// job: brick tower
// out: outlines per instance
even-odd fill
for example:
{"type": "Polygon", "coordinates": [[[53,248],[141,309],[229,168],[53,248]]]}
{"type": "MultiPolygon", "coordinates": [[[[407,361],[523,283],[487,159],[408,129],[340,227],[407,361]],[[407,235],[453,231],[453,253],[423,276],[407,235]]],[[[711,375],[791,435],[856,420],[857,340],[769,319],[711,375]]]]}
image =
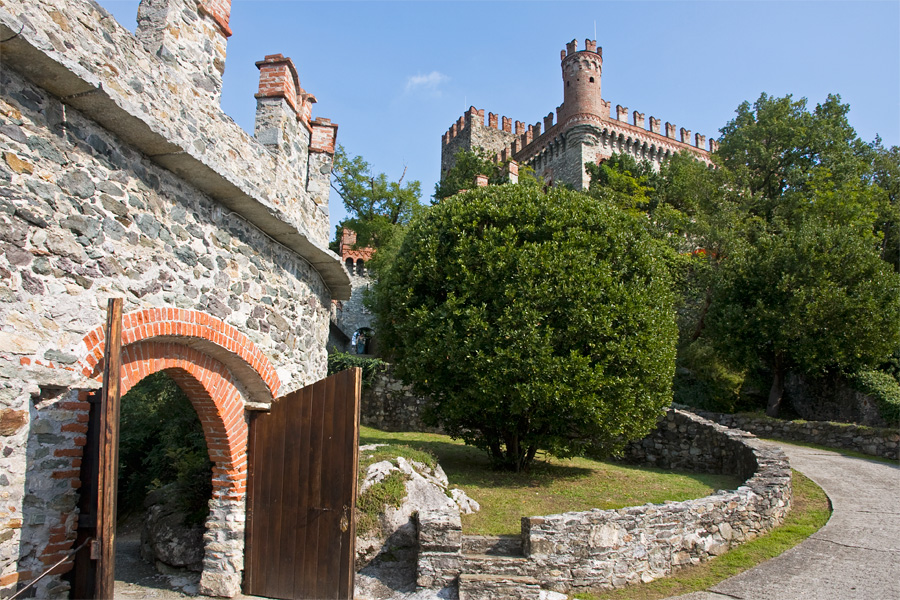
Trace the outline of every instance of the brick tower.
{"type": "Polygon", "coordinates": [[[587,39],[585,43],[586,47],[583,51],[577,51],[577,41],[573,40],[566,44],[566,50],[561,51],[561,64],[564,89],[564,99],[562,104],[557,110],[558,122],[565,123],[569,118],[578,116],[609,117],[608,105],[604,115],[604,103],[601,97],[602,48],[598,49],[596,41],[587,39]]]}

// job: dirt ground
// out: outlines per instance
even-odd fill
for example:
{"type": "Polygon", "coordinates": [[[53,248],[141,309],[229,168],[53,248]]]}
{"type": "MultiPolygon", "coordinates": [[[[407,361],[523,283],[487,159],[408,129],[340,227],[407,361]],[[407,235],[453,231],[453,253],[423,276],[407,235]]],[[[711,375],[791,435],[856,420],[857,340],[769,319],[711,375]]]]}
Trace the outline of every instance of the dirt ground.
{"type": "Polygon", "coordinates": [[[137,599],[152,598],[164,600],[196,596],[200,574],[187,571],[169,574],[158,573],[154,566],[142,560],[140,556],[140,535],[141,527],[140,516],[118,524],[117,531],[114,595],[116,599],[137,599]]]}

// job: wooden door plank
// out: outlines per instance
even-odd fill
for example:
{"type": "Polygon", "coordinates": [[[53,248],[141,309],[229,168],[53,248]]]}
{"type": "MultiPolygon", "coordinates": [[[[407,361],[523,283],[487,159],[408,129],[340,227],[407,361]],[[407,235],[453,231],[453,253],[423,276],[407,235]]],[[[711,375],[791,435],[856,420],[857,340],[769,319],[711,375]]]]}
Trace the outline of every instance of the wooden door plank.
{"type": "Polygon", "coordinates": [[[352,598],[355,524],[352,517],[355,501],[358,452],[358,422],[359,368],[322,380],[277,400],[270,413],[254,417],[252,423],[251,470],[249,532],[247,566],[252,571],[245,579],[245,591],[249,594],[280,598],[352,598]],[[346,533],[340,531],[344,505],[348,505],[349,519],[346,533]],[[270,508],[277,505],[279,509],[277,519],[270,508]]]}
{"type": "Polygon", "coordinates": [[[297,527],[292,534],[292,539],[295,545],[295,562],[289,570],[292,577],[292,598],[303,598],[302,578],[303,566],[312,555],[308,550],[304,542],[309,522],[308,513],[307,485],[311,456],[311,438],[313,398],[311,388],[308,386],[297,392],[294,401],[300,417],[300,426],[296,434],[299,438],[297,471],[293,484],[297,491],[297,503],[295,507],[297,527]]]}
{"type": "Polygon", "coordinates": [[[345,499],[348,503],[349,521],[347,531],[343,531],[341,559],[339,567],[338,598],[352,600],[354,593],[356,522],[355,517],[358,482],[359,448],[359,433],[362,372],[360,368],[355,368],[345,373],[337,398],[344,405],[342,429],[349,438],[343,440],[343,447],[347,449],[343,463],[339,468],[345,479],[345,484],[342,488],[345,499]]]}
{"type": "Polygon", "coordinates": [[[249,416],[248,431],[248,474],[246,510],[245,563],[243,582],[243,592],[252,594],[256,584],[255,580],[258,564],[258,553],[254,547],[262,541],[256,539],[256,530],[259,526],[258,519],[254,516],[256,512],[255,503],[259,501],[259,496],[261,492],[261,487],[259,465],[257,464],[258,432],[260,426],[256,420],[262,415],[257,412],[251,412],[249,416]]]}
{"type": "Polygon", "coordinates": [[[341,407],[336,401],[335,390],[340,377],[339,374],[325,380],[322,392],[323,403],[331,410],[326,410],[326,431],[330,429],[330,435],[324,437],[324,443],[322,469],[329,473],[329,485],[323,490],[322,503],[325,510],[319,531],[318,550],[320,558],[316,595],[324,599],[337,598],[337,587],[333,583],[337,581],[341,555],[340,542],[341,538],[340,521],[342,514],[342,480],[343,474],[338,467],[340,458],[344,450],[343,445],[344,437],[340,424],[342,414],[341,407]]]}
{"type": "Polygon", "coordinates": [[[279,562],[277,554],[283,537],[289,537],[283,530],[284,507],[283,499],[286,482],[282,476],[282,469],[285,458],[285,436],[284,419],[291,403],[289,395],[273,403],[273,407],[267,419],[268,425],[265,455],[267,478],[266,503],[263,509],[267,512],[266,522],[267,530],[262,534],[266,537],[267,554],[261,558],[265,565],[264,569],[265,577],[264,588],[271,597],[285,597],[279,591],[279,562]]]}
{"type": "Polygon", "coordinates": [[[280,414],[279,430],[284,440],[282,466],[280,473],[282,484],[282,516],[280,526],[280,542],[271,561],[278,563],[278,571],[273,583],[278,596],[284,598],[294,597],[294,567],[297,550],[296,535],[300,522],[298,507],[300,503],[300,471],[301,455],[300,450],[303,437],[303,393],[290,396],[283,404],[283,410],[280,414]]]}
{"type": "Polygon", "coordinates": [[[119,423],[122,325],[123,299],[113,298],[108,300],[106,336],[104,347],[104,369],[102,395],[98,509],[99,560],[97,569],[96,598],[113,598],[115,575],[115,525],[117,506],[117,496],[119,423]]]}
{"type": "Polygon", "coordinates": [[[323,465],[325,440],[331,436],[331,426],[326,427],[326,414],[330,414],[330,408],[325,405],[324,391],[325,387],[323,382],[318,382],[311,388],[312,400],[312,426],[310,432],[310,441],[311,445],[307,503],[308,524],[304,542],[309,557],[303,566],[302,577],[305,597],[315,598],[318,594],[318,582],[320,578],[320,564],[324,558],[318,552],[319,535],[326,535],[326,528],[322,526],[328,516],[323,507],[323,465]]]}

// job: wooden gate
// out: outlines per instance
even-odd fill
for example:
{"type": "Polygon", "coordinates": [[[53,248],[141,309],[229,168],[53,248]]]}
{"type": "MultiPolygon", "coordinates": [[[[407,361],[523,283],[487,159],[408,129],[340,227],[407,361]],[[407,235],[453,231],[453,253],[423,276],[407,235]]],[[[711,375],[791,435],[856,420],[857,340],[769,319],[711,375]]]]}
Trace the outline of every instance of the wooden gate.
{"type": "Polygon", "coordinates": [[[361,369],[353,367],[274,401],[269,413],[253,412],[250,423],[249,457],[248,516],[245,557],[244,594],[281,599],[352,599],[355,550],[355,519],[358,461],[359,406],[361,389],[361,369]]]}

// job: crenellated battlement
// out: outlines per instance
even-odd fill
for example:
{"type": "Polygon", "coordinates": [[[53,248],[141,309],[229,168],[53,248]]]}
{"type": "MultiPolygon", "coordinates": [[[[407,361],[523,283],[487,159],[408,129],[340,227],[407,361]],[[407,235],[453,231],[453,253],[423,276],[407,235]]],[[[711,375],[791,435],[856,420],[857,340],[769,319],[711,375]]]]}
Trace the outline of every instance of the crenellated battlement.
{"type": "MultiPolygon", "coordinates": [[[[567,142],[568,134],[577,131],[579,136],[598,136],[606,140],[599,151],[590,149],[579,154],[582,158],[593,152],[596,156],[583,159],[602,160],[611,154],[612,137],[619,141],[615,142],[640,159],[647,158],[656,163],[680,151],[689,151],[703,161],[709,161],[709,152],[716,150],[714,140],[710,140],[707,148],[707,137],[671,123],[635,110],[630,113],[628,108],[620,104],[613,109],[610,102],[601,98],[602,48],[597,46],[596,40],[585,39],[584,50],[579,50],[577,41],[572,39],[560,53],[563,83],[563,102],[557,109],[533,124],[517,121],[489,112],[485,120],[485,111],[471,106],[442,136],[442,171],[449,169],[453,162],[453,155],[461,149],[484,148],[499,161],[511,159],[534,166],[536,157],[567,152],[573,145],[567,142]]],[[[579,188],[583,183],[583,172],[564,175],[562,180],[579,188]]],[[[561,179],[548,165],[545,172],[537,172],[549,181],[561,179]]],[[[554,161],[543,160],[546,166],[554,161]]]]}

